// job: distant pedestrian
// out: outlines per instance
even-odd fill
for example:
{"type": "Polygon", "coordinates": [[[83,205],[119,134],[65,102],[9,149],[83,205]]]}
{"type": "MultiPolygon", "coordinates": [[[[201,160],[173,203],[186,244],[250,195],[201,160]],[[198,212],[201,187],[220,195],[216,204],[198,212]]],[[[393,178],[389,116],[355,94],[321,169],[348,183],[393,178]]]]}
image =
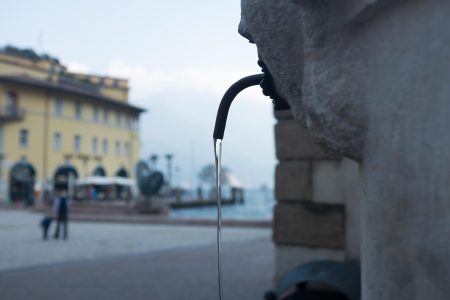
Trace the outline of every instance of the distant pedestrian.
{"type": "Polygon", "coordinates": [[[97,191],[96,187],[92,187],[92,198],[94,201],[97,200],[97,191]]]}
{"type": "Polygon", "coordinates": [[[45,215],[40,224],[42,228],[43,234],[43,239],[46,240],[47,240],[48,236],[48,231],[53,220],[53,218],[51,216],[45,215]]]}
{"type": "Polygon", "coordinates": [[[94,200],[94,195],[93,188],[92,186],[88,186],[87,191],[88,199],[90,200],[94,200]]]}
{"type": "Polygon", "coordinates": [[[52,195],[50,191],[48,190],[44,190],[42,195],[42,199],[44,214],[43,218],[40,223],[40,225],[42,229],[42,236],[44,240],[47,240],[48,236],[48,232],[51,226],[51,224],[54,218],[54,213],[52,209],[52,195]]]}
{"type": "Polygon", "coordinates": [[[62,227],[63,233],[63,238],[66,239],[68,238],[68,226],[69,206],[67,194],[67,191],[62,189],[58,189],[55,191],[54,204],[54,211],[56,218],[56,227],[54,237],[55,239],[59,239],[60,227],[62,227]]]}

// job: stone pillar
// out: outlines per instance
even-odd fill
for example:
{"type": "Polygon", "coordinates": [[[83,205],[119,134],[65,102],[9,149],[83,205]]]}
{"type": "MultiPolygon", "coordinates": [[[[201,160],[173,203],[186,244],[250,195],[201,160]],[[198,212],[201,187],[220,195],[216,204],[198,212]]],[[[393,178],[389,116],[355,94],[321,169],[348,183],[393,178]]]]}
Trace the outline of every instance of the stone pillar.
{"type": "Polygon", "coordinates": [[[321,152],[306,130],[294,121],[290,111],[275,112],[278,121],[275,127],[276,155],[279,162],[276,168],[275,183],[275,194],[277,202],[274,212],[273,239],[276,246],[276,279],[295,267],[308,262],[327,259],[340,261],[351,260],[359,260],[360,255],[359,244],[359,205],[357,188],[358,172],[357,164],[347,159],[334,159],[321,152]]]}
{"type": "MultiPolygon", "coordinates": [[[[310,133],[329,152],[361,162],[361,188],[365,191],[361,198],[362,248],[362,300],[392,299],[450,299],[450,184],[450,136],[447,131],[450,126],[450,43],[449,22],[450,1],[436,0],[395,0],[302,1],[242,0],[241,34],[257,45],[259,58],[264,61],[274,80],[275,89],[290,105],[297,121],[307,126],[310,133]]],[[[312,183],[309,200],[314,204],[317,193],[312,183]]],[[[347,205],[345,220],[349,219],[348,215],[353,205],[347,205]]],[[[345,252],[352,247],[346,243],[345,252]]],[[[346,236],[350,228],[347,222],[346,236]]]]}

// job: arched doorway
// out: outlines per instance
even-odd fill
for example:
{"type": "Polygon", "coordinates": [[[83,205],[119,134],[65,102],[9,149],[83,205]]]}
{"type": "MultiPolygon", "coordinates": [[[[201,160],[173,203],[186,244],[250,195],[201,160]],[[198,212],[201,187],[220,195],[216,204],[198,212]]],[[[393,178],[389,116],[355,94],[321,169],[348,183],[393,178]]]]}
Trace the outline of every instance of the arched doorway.
{"type": "MultiPolygon", "coordinates": [[[[89,197],[96,200],[102,200],[107,199],[109,194],[110,194],[111,187],[104,186],[100,185],[93,185],[88,193],[88,194],[92,195],[89,197]]],[[[95,167],[92,173],[92,176],[102,177],[106,177],[107,175],[106,171],[104,167],[100,165],[96,166],[98,167],[95,167]]]]}
{"type": "Polygon", "coordinates": [[[128,173],[125,168],[121,167],[123,168],[121,168],[116,172],[116,176],[119,177],[128,178],[128,176],[129,178],[128,173]]]}
{"type": "Polygon", "coordinates": [[[106,171],[103,167],[99,165],[100,166],[98,166],[93,170],[92,174],[93,176],[97,176],[106,177],[106,171]]]}
{"type": "Polygon", "coordinates": [[[32,164],[23,159],[21,161],[13,165],[9,173],[10,194],[10,198],[13,203],[18,203],[23,202],[26,206],[30,206],[34,204],[34,189],[36,173],[35,169],[32,164]]]}
{"type": "MultiPolygon", "coordinates": [[[[131,194],[130,188],[127,186],[125,186],[118,184],[116,186],[116,194],[117,198],[122,199],[128,199],[130,196],[130,192],[131,194]]],[[[129,177],[128,173],[124,167],[121,167],[116,173],[115,175],[116,177],[127,178],[129,177]]]]}
{"type": "Polygon", "coordinates": [[[61,189],[68,190],[69,188],[69,182],[72,177],[74,180],[78,178],[78,172],[74,166],[70,164],[66,164],[59,166],[56,170],[54,174],[54,188],[57,189],[61,189]]]}

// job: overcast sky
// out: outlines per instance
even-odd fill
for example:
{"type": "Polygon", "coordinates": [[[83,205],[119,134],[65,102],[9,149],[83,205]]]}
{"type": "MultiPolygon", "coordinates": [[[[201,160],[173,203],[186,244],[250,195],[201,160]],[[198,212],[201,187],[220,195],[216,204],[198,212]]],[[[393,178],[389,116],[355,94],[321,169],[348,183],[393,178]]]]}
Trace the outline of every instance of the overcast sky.
{"type": "MultiPolygon", "coordinates": [[[[192,185],[196,184],[196,174],[203,165],[214,162],[212,134],[216,111],[221,97],[227,88],[235,81],[246,75],[258,73],[256,48],[237,33],[240,11],[240,0],[203,0],[193,1],[179,0],[165,1],[143,0],[136,1],[88,0],[69,1],[59,0],[1,0],[0,45],[12,44],[21,47],[30,47],[57,57],[72,70],[128,78],[130,82],[130,102],[148,110],[141,118],[141,157],[146,158],[151,154],[174,153],[174,165],[179,167],[180,172],[176,179],[192,185]]],[[[259,87],[253,87],[240,95],[231,108],[223,146],[223,165],[231,169],[246,186],[273,185],[273,169],[275,164],[273,134],[273,119],[271,101],[260,93],[259,87]]],[[[159,167],[166,167],[162,160],[159,167]]]]}

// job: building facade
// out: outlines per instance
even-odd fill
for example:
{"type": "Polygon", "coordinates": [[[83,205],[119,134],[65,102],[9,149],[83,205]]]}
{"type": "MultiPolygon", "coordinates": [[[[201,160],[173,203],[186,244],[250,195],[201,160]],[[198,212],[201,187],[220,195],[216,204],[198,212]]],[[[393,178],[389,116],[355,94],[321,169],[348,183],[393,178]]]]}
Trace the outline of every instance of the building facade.
{"type": "Polygon", "coordinates": [[[138,128],[139,116],[144,110],[128,103],[128,80],[94,75],[71,73],[56,59],[46,56],[38,56],[33,52],[7,47],[0,51],[0,198],[10,198],[11,169],[19,162],[31,164],[35,171],[35,189],[40,190],[44,183],[53,181],[57,169],[63,165],[70,165],[75,168],[80,178],[100,173],[110,176],[133,177],[133,169],[139,158],[139,133],[138,128]]]}

